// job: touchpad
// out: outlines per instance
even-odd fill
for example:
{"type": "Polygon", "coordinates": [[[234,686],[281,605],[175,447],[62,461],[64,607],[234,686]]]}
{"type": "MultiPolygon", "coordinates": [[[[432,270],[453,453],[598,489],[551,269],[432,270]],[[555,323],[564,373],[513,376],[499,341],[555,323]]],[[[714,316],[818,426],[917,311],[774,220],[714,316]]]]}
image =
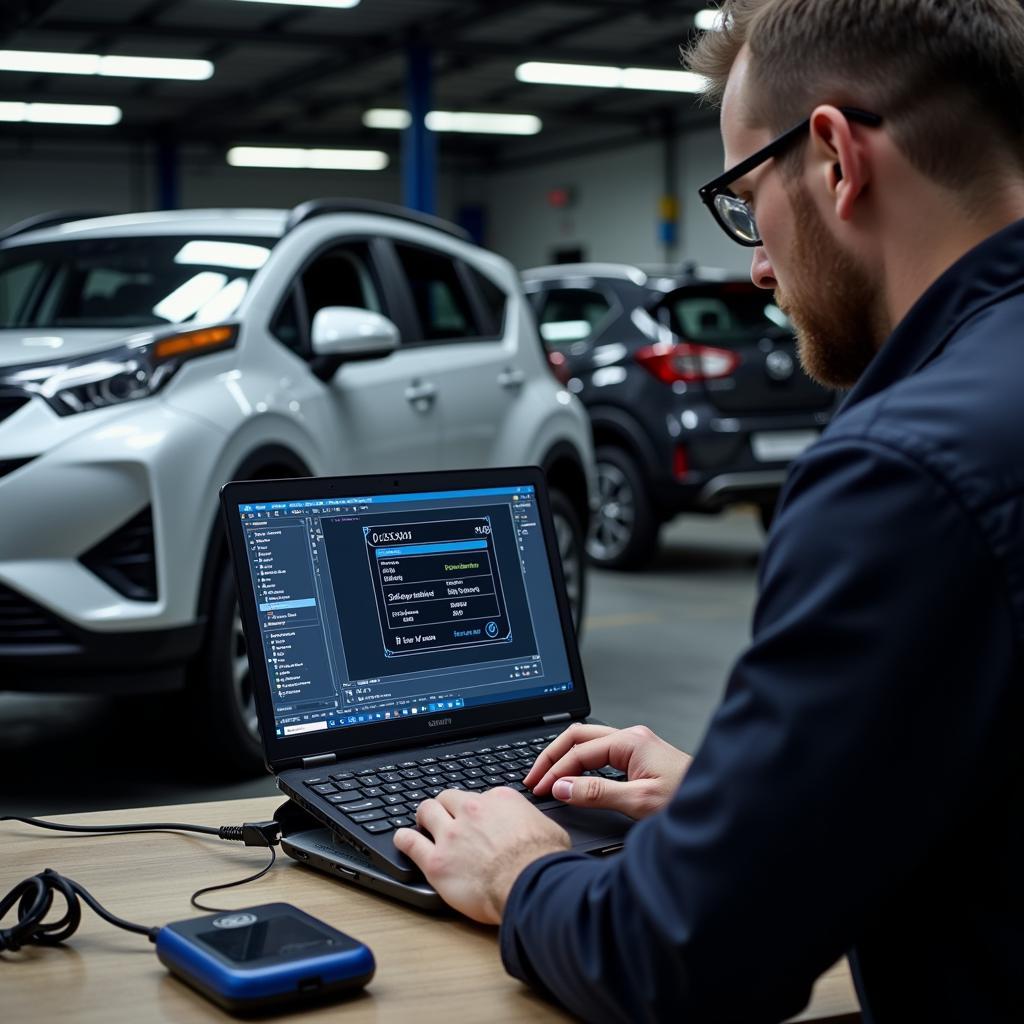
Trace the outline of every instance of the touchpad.
{"type": "Polygon", "coordinates": [[[635,821],[622,814],[611,810],[581,808],[569,806],[560,806],[545,811],[545,815],[562,827],[568,832],[574,848],[585,849],[607,845],[613,845],[622,839],[635,821]]]}

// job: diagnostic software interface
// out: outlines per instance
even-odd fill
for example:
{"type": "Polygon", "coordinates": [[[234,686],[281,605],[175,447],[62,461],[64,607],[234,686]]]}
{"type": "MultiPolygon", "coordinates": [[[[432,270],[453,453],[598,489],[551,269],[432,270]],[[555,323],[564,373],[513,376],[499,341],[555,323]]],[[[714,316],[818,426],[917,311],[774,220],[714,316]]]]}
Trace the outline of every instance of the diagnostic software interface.
{"type": "Polygon", "coordinates": [[[279,736],[372,724],[391,719],[544,696],[572,689],[571,675],[533,486],[241,504],[239,508],[279,736]]]}

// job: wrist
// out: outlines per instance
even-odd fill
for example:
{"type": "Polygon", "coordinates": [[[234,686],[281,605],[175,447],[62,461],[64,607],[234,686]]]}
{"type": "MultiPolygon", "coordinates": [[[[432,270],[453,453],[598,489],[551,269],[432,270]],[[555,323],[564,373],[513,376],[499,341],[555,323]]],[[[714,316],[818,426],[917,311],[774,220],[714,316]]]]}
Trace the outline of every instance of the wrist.
{"type": "Polygon", "coordinates": [[[532,844],[527,848],[522,848],[504,860],[496,872],[488,893],[488,908],[495,924],[500,924],[511,892],[520,875],[531,865],[542,858],[552,854],[567,852],[572,848],[566,836],[565,842],[554,841],[532,844]]]}

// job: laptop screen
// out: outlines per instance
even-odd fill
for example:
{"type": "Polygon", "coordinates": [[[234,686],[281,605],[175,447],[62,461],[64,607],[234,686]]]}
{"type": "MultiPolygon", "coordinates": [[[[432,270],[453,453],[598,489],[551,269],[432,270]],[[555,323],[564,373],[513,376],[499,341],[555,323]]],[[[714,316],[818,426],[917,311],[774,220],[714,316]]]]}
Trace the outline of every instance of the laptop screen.
{"type": "Polygon", "coordinates": [[[440,712],[455,715],[462,709],[565,694],[573,685],[534,486],[521,486],[243,503],[238,507],[270,689],[276,736],[285,737],[336,729],[351,729],[440,712]]]}

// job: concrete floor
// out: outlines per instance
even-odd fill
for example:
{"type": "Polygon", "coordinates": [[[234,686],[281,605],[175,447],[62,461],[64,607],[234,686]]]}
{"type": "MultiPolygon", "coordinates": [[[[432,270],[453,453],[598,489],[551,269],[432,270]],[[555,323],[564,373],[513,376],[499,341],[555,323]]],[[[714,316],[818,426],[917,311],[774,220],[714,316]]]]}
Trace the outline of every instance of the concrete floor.
{"type": "MultiPolygon", "coordinates": [[[[729,667],[749,635],[757,563],[762,545],[761,531],[751,515],[738,511],[716,519],[685,517],[665,528],[661,552],[649,569],[640,573],[592,573],[582,654],[594,715],[614,725],[647,724],[682,749],[695,750],[720,696],[729,667]]],[[[274,794],[269,776],[227,785],[205,775],[202,766],[188,763],[188,741],[161,734],[161,705],[155,700],[116,702],[99,698],[0,694],[0,813],[39,815],[274,794]]]]}

